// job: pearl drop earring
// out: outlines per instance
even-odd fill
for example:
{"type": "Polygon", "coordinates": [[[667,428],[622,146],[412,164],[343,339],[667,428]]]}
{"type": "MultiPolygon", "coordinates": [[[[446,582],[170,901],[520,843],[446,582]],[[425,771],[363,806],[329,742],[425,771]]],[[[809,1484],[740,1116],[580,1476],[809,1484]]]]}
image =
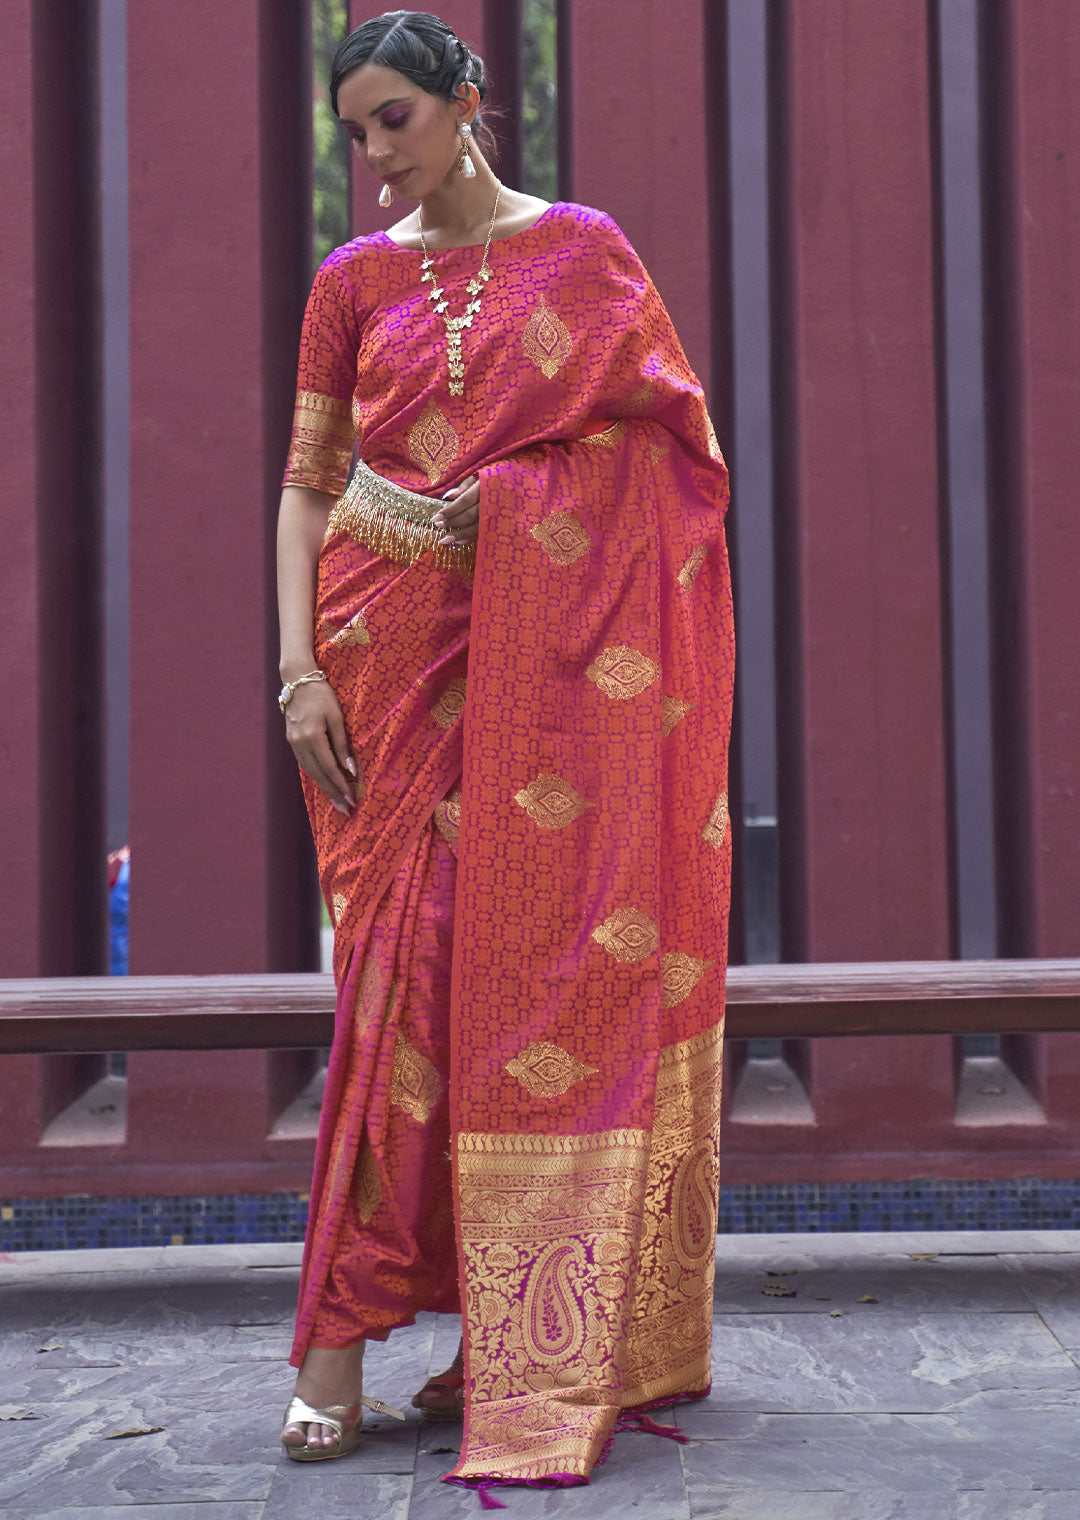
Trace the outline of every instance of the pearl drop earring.
{"type": "Polygon", "coordinates": [[[471,154],[472,129],[470,123],[461,123],[458,128],[458,132],[462,140],[461,147],[457,162],[459,171],[467,178],[475,177],[476,171],[471,154]]]}

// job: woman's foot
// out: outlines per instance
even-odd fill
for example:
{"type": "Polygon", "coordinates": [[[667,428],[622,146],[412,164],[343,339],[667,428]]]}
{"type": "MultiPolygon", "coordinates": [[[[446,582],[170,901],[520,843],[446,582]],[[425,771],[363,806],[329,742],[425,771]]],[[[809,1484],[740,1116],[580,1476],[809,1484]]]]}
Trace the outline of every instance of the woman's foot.
{"type": "MultiPolygon", "coordinates": [[[[309,1348],[295,1384],[293,1393],[310,1406],[325,1409],[333,1405],[351,1406],[359,1401],[363,1390],[363,1358],[365,1346],[363,1342],[344,1349],[309,1348]]],[[[330,1426],[312,1422],[285,1424],[281,1434],[282,1444],[287,1447],[329,1448],[339,1440],[338,1432],[330,1426]]]]}
{"type": "Polygon", "coordinates": [[[420,1410],[423,1417],[430,1420],[452,1421],[462,1419],[464,1407],[463,1345],[460,1341],[458,1351],[451,1366],[442,1374],[430,1378],[421,1390],[412,1397],[412,1405],[420,1410]]]}

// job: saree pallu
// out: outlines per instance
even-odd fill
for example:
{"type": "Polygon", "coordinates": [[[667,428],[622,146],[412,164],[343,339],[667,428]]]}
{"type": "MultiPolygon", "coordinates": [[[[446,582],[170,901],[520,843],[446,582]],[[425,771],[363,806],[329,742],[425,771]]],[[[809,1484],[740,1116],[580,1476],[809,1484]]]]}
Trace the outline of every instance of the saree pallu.
{"type": "MultiPolygon", "coordinates": [[[[579,255],[551,216],[541,258],[525,259],[519,299],[534,302],[521,349],[547,381],[581,355],[575,383],[542,390],[531,369],[510,375],[474,442],[429,478],[435,493],[475,468],[481,477],[481,527],[474,568],[437,563],[434,552],[395,562],[357,518],[335,509],[320,563],[317,657],[340,698],[361,775],[350,820],[307,787],[324,891],[334,913],[338,1017],[316,1164],[293,1361],[300,1362],[332,1290],[335,1262],[366,1208],[381,1278],[358,1333],[378,1337],[422,1308],[457,1307],[456,1287],[436,1265],[441,1243],[454,1235],[465,1347],[466,1423],[455,1482],[586,1482],[621,1414],[708,1391],[730,849],[725,775],[735,652],[723,527],[727,478],[698,388],[653,288],[613,224],[588,221],[590,253],[579,255]],[[425,942],[438,850],[456,849],[449,1022],[443,1050],[409,959],[425,942]],[[444,1122],[452,1174],[439,1170],[439,1141],[416,1141],[427,1173],[420,1182],[401,1165],[390,1122],[409,1111],[418,1136],[444,1122]]],[[[365,432],[361,405],[361,455],[384,475],[416,485],[377,429],[365,432]]],[[[411,439],[435,402],[423,391],[402,407],[396,437],[411,439]]],[[[364,320],[360,349],[388,319],[389,304],[364,320]]]]}

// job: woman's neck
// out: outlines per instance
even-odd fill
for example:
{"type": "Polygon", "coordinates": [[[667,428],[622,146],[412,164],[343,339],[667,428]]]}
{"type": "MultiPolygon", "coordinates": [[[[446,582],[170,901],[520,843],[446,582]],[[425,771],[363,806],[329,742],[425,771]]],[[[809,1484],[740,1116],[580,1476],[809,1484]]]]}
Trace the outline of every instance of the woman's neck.
{"type": "Polygon", "coordinates": [[[452,247],[484,240],[490,223],[499,183],[488,164],[474,150],[475,178],[465,179],[455,167],[441,184],[422,199],[416,218],[422,215],[424,234],[430,245],[452,247]]]}

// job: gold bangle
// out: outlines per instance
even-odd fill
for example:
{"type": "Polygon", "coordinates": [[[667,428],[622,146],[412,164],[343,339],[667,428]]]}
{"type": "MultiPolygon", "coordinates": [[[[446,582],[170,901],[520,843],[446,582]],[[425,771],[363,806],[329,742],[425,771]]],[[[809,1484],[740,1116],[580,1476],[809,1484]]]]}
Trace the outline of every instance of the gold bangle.
{"type": "Polygon", "coordinates": [[[305,674],[291,682],[285,682],[278,697],[279,710],[284,714],[287,706],[291,700],[296,688],[303,684],[318,681],[325,681],[329,679],[322,670],[315,670],[305,674]]]}

